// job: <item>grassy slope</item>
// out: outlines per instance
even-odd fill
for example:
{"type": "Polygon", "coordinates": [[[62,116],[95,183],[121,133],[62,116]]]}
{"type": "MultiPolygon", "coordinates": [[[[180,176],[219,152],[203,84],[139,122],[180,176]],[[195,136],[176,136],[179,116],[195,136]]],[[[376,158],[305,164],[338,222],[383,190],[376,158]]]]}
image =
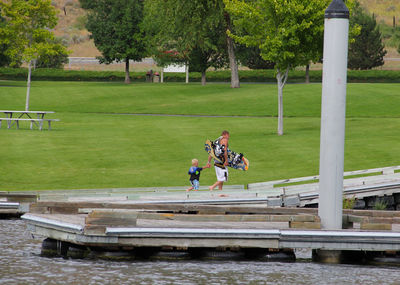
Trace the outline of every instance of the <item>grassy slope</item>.
{"type": "MultiPolygon", "coordinates": [[[[61,119],[51,131],[31,131],[26,127],[20,130],[6,130],[4,125],[0,131],[0,190],[33,189],[62,189],[186,185],[188,177],[187,172],[191,158],[198,157],[202,165],[207,159],[202,142],[207,138],[215,138],[224,128],[231,131],[231,149],[243,152],[250,159],[251,165],[249,172],[231,171],[231,184],[243,184],[274,179],[318,174],[319,154],[319,123],[321,84],[306,85],[294,84],[285,87],[285,135],[281,137],[276,136],[276,107],[276,85],[245,84],[239,89],[232,89],[226,84],[214,84],[203,87],[197,84],[166,84],[162,85],[144,84],[127,85],[112,83],[33,82],[31,110],[53,110],[57,112],[52,117],[61,119]],[[144,113],[226,115],[240,115],[244,117],[229,118],[137,116],[109,114],[104,113],[144,113]]],[[[398,112],[400,84],[350,84],[348,94],[348,114],[346,140],[345,170],[354,170],[400,164],[397,157],[400,117],[398,112]]],[[[0,109],[20,109],[24,104],[25,88],[23,82],[0,82],[0,109]]],[[[213,170],[205,170],[201,180],[202,186],[214,182],[215,176],[213,170]]]]}
{"type": "MultiPolygon", "coordinates": [[[[148,84],[136,84],[128,85],[117,83],[63,82],[32,82],[31,109],[53,110],[59,112],[92,113],[149,113],[172,114],[225,115],[256,116],[277,116],[277,89],[275,84],[242,84],[244,88],[232,89],[226,84],[209,84],[203,87],[198,84],[183,84],[175,83],[158,85],[148,84]]],[[[347,103],[348,117],[400,117],[397,106],[400,106],[399,84],[348,84],[348,98],[347,103]]],[[[287,84],[284,90],[284,115],[290,117],[320,117],[321,84],[287,84]]],[[[25,103],[26,82],[0,82],[1,93],[0,102],[1,108],[20,109],[25,103]]]]}

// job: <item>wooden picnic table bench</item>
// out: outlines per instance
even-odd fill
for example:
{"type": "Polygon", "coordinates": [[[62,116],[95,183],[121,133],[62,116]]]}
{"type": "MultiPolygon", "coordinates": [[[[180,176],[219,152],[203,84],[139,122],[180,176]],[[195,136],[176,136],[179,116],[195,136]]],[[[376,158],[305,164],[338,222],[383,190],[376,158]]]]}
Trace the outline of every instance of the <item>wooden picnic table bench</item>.
{"type": "Polygon", "coordinates": [[[19,122],[22,121],[30,121],[30,129],[33,129],[33,125],[36,125],[41,131],[43,128],[43,122],[48,122],[48,129],[51,130],[51,122],[58,121],[60,120],[58,119],[46,119],[43,117],[47,114],[55,113],[52,111],[24,111],[4,110],[0,110],[0,113],[4,113],[6,117],[0,118],[0,129],[2,121],[6,121],[7,123],[7,128],[10,129],[14,124],[18,127],[16,128],[19,129],[19,122]],[[25,116],[27,118],[22,118],[25,116]],[[35,119],[35,115],[36,113],[36,117],[35,119]]]}

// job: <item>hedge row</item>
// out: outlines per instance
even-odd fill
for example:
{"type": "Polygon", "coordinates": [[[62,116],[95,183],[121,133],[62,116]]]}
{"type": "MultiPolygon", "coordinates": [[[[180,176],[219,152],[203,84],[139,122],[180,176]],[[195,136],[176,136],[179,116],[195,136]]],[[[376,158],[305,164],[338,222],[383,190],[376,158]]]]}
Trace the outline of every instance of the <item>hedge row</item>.
{"type": "MultiPolygon", "coordinates": [[[[102,81],[119,82],[124,81],[125,73],[117,71],[82,71],[54,69],[35,69],[32,74],[32,80],[37,81],[102,81]]],[[[400,71],[394,70],[372,70],[360,71],[348,70],[348,82],[387,82],[389,83],[400,82],[400,71]]],[[[240,82],[276,82],[274,70],[241,70],[239,72],[240,82]]],[[[27,68],[0,68],[0,80],[26,80],[27,76],[27,68]]],[[[207,72],[207,82],[230,82],[230,70],[223,71],[211,71],[207,72]]],[[[288,82],[295,83],[305,82],[305,71],[294,70],[290,72],[288,82]]],[[[164,82],[185,82],[185,74],[181,73],[164,73],[164,82]]],[[[131,72],[131,80],[134,82],[146,82],[146,72],[131,72]]],[[[310,78],[311,82],[322,82],[322,70],[310,70],[310,78]]],[[[189,76],[191,82],[201,82],[201,74],[196,72],[191,72],[189,76]]]]}

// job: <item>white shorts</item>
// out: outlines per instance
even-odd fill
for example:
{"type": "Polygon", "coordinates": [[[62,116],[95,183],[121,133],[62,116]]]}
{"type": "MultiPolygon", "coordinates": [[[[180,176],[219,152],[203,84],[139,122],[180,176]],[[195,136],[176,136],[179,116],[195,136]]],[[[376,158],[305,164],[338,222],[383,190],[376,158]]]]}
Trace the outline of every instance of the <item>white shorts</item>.
{"type": "Polygon", "coordinates": [[[227,168],[223,169],[219,167],[215,166],[216,178],[217,176],[217,181],[225,182],[228,181],[228,170],[227,168]]]}

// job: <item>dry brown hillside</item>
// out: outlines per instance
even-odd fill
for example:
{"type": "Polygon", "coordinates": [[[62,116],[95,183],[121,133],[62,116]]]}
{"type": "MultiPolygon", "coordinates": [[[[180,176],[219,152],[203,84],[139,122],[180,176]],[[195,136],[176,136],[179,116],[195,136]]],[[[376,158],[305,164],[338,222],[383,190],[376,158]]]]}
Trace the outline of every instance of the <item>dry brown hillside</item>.
{"type": "Polygon", "coordinates": [[[400,11],[400,0],[359,0],[362,5],[367,9],[367,11],[376,16],[378,22],[384,22],[388,25],[392,25],[393,21],[393,17],[396,17],[396,25],[399,25],[400,11]]]}
{"type": "Polygon", "coordinates": [[[52,3],[58,13],[58,23],[54,32],[57,37],[60,37],[68,44],[69,48],[72,52],[69,56],[78,57],[92,57],[100,55],[100,53],[96,48],[92,40],[89,39],[89,33],[84,26],[86,12],[81,8],[78,0],[53,0],[52,3]]]}

